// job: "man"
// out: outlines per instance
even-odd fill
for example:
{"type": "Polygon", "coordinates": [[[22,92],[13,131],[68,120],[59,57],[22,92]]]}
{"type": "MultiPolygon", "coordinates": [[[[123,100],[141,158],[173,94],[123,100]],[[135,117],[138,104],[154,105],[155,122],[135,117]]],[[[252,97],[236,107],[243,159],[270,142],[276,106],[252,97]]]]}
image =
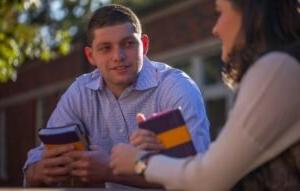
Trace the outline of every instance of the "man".
{"type": "Polygon", "coordinates": [[[118,5],[109,5],[96,10],[89,23],[87,33],[87,45],[84,50],[89,63],[97,67],[97,70],[79,77],[69,88],[61,98],[56,108],[49,119],[47,127],[55,127],[75,123],[86,129],[92,146],[90,151],[74,151],[72,146],[64,146],[51,150],[45,150],[42,145],[30,151],[24,168],[25,174],[25,182],[27,186],[57,185],[73,176],[90,185],[96,185],[108,182],[115,182],[130,185],[141,186],[149,186],[139,177],[119,177],[113,175],[109,166],[110,154],[112,146],[119,143],[130,143],[142,149],[151,150],[159,150],[163,148],[152,132],[137,128],[136,114],[141,112],[148,116],[153,113],[181,107],[183,115],[188,125],[193,141],[198,152],[203,152],[207,149],[210,142],[209,133],[209,126],[200,92],[195,83],[186,75],[180,71],[161,63],[150,61],[146,56],[149,44],[149,37],[142,33],[140,22],[134,13],[128,8],[118,5]]]}

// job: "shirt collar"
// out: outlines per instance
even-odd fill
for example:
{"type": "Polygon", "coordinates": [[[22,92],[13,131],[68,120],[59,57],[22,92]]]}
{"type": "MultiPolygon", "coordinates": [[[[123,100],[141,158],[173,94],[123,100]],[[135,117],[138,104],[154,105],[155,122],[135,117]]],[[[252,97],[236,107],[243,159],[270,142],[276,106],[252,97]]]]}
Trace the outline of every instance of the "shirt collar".
{"type": "MultiPolygon", "coordinates": [[[[141,70],[138,75],[137,81],[133,85],[133,89],[138,90],[144,90],[152,88],[157,86],[159,82],[159,74],[153,63],[146,57],[144,57],[143,65],[141,70]]],[[[103,78],[102,78],[101,74],[98,69],[95,69],[94,71],[90,73],[90,76],[88,82],[86,83],[86,87],[93,90],[103,90],[104,88],[103,78]]]]}
{"type": "Polygon", "coordinates": [[[144,57],[143,67],[142,68],[139,74],[136,82],[134,85],[134,89],[137,90],[144,90],[152,88],[158,86],[159,80],[159,74],[156,68],[152,62],[146,57],[144,57]]]}
{"type": "Polygon", "coordinates": [[[88,81],[85,86],[88,88],[96,91],[97,90],[102,90],[104,88],[104,84],[100,73],[98,69],[95,69],[94,71],[90,73],[90,77],[89,77],[88,81]]]}

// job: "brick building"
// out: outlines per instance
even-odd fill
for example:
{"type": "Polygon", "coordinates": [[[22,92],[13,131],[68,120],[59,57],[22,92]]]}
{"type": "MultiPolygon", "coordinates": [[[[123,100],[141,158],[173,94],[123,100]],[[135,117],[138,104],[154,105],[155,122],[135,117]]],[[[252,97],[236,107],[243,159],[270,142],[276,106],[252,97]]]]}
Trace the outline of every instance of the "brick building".
{"type": "MultiPolygon", "coordinates": [[[[211,30],[214,24],[216,16],[214,10],[214,1],[208,0],[188,0],[184,1],[175,1],[167,6],[157,7],[146,14],[140,14],[144,32],[150,36],[150,46],[149,57],[152,59],[162,61],[187,72],[197,83],[203,92],[212,129],[212,138],[215,138],[220,128],[224,123],[228,109],[231,104],[231,93],[222,84],[220,77],[220,71],[221,63],[219,59],[220,49],[220,44],[211,34],[211,30]]],[[[76,46],[68,56],[61,57],[48,63],[40,63],[40,61],[33,61],[24,65],[18,72],[18,80],[13,83],[0,84],[0,186],[21,186],[22,182],[22,167],[26,158],[27,151],[35,145],[39,143],[37,136],[37,130],[45,125],[48,118],[55,106],[59,98],[75,77],[91,70],[83,56],[81,46],[76,46]]]]}

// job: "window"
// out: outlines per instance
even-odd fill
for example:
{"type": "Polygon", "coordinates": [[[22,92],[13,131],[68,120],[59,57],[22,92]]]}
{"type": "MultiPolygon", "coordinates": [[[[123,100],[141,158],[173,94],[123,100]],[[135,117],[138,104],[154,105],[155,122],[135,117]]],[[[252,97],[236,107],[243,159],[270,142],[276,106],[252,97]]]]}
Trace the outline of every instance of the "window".
{"type": "Polygon", "coordinates": [[[226,119],[226,101],[225,97],[221,98],[215,99],[210,99],[206,101],[206,103],[207,115],[209,119],[211,128],[211,136],[212,140],[215,140],[216,137],[220,131],[224,124],[226,119]]]}
{"type": "Polygon", "coordinates": [[[220,56],[213,56],[206,58],[204,61],[205,64],[204,69],[204,84],[207,85],[211,85],[219,83],[222,83],[221,72],[223,63],[222,62],[220,58],[220,56]]]}
{"type": "Polygon", "coordinates": [[[189,60],[183,60],[179,61],[172,63],[172,66],[175,68],[177,68],[183,71],[190,76],[192,76],[191,63],[190,64],[189,60]]]}
{"type": "Polygon", "coordinates": [[[38,130],[41,128],[45,128],[49,119],[51,114],[55,108],[59,100],[59,99],[65,90],[64,89],[55,92],[50,95],[45,96],[37,98],[36,111],[36,145],[38,145],[41,143],[39,138],[38,135],[38,130]]]}
{"type": "Polygon", "coordinates": [[[36,134],[35,139],[36,139],[35,142],[36,145],[39,145],[41,142],[38,136],[38,133],[39,129],[44,127],[43,110],[43,98],[39,98],[37,99],[36,108],[36,129],[35,136],[36,134]]]}
{"type": "Polygon", "coordinates": [[[5,125],[5,112],[4,110],[0,110],[0,179],[5,179],[7,178],[6,159],[6,141],[5,136],[6,138],[5,125]]]}
{"type": "Polygon", "coordinates": [[[203,62],[201,58],[197,55],[195,56],[189,57],[180,61],[174,62],[173,61],[172,66],[181,70],[188,74],[197,84],[200,87],[204,86],[203,85],[203,66],[203,62]]]}

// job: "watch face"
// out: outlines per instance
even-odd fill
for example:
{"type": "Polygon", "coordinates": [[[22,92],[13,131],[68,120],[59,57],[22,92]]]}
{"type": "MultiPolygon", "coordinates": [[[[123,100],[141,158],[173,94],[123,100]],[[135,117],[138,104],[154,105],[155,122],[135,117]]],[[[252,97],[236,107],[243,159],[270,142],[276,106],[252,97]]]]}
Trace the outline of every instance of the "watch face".
{"type": "Polygon", "coordinates": [[[144,172],[146,168],[146,164],[142,161],[137,161],[134,167],[134,169],[135,173],[139,175],[143,174],[143,172],[144,172]]]}

